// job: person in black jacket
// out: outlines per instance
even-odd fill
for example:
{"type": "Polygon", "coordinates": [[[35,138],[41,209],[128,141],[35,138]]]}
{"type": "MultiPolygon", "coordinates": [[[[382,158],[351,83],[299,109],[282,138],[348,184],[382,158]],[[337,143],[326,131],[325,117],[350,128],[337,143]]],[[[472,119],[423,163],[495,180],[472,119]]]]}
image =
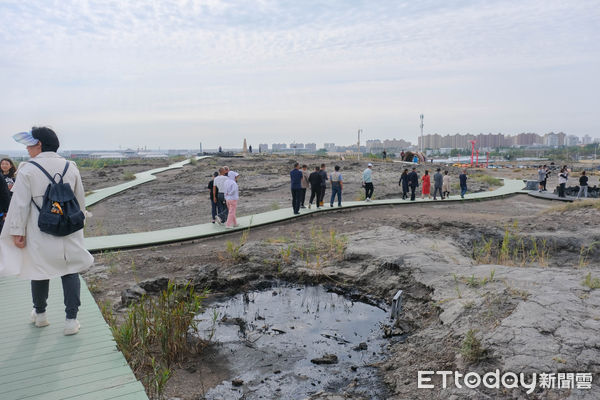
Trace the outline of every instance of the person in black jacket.
{"type": "Polygon", "coordinates": [[[411,190],[411,201],[415,201],[415,191],[419,184],[419,178],[415,168],[413,167],[411,172],[409,173],[407,178],[408,180],[408,184],[411,190]]]}
{"type": "Polygon", "coordinates": [[[214,182],[214,178],[220,175],[219,174],[216,170],[213,174],[213,178],[208,183],[207,187],[209,191],[209,198],[211,203],[212,213],[212,223],[215,223],[215,219],[217,214],[217,209],[218,190],[216,187],[214,191],[213,190],[214,182]]]}
{"type": "Polygon", "coordinates": [[[582,174],[579,179],[579,183],[580,187],[577,197],[577,199],[581,198],[582,193],[584,198],[587,197],[588,187],[588,178],[585,171],[583,171],[582,174]]]}
{"type": "Polygon", "coordinates": [[[3,227],[5,218],[6,218],[6,214],[8,210],[11,198],[11,192],[9,191],[7,183],[4,179],[0,179],[0,233],[3,227]]]}
{"type": "Polygon", "coordinates": [[[308,207],[310,209],[314,198],[316,198],[316,205],[318,210],[320,207],[320,203],[322,183],[322,176],[320,173],[320,169],[317,165],[314,172],[309,175],[309,182],[311,190],[311,194],[308,207]]]}
{"type": "Polygon", "coordinates": [[[408,176],[408,169],[405,169],[401,175],[399,182],[399,186],[403,187],[402,188],[402,199],[405,200],[408,196],[409,189],[408,176]]]}
{"type": "Polygon", "coordinates": [[[321,164],[320,170],[319,173],[321,177],[322,181],[321,182],[321,186],[320,197],[318,203],[319,207],[324,205],[324,198],[326,190],[327,185],[328,175],[326,171],[326,167],[325,164],[321,164]]]}

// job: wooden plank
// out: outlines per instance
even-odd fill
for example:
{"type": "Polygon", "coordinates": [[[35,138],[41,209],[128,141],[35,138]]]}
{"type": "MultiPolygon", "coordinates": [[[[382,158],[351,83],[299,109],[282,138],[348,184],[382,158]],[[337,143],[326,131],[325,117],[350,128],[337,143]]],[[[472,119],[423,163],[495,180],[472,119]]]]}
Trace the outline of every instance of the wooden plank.
{"type": "Polygon", "coordinates": [[[51,384],[29,387],[29,391],[19,392],[15,392],[16,398],[23,399],[38,398],[46,400],[60,400],[72,397],[83,398],[87,394],[121,385],[135,381],[134,375],[123,375],[124,369],[113,369],[108,372],[104,372],[92,375],[80,377],[76,380],[62,380],[51,384]]]}
{"type": "MultiPolygon", "coordinates": [[[[77,399],[94,400],[110,400],[114,399],[123,400],[147,400],[147,396],[144,390],[143,385],[139,382],[128,382],[128,383],[110,388],[88,393],[84,396],[77,397],[77,399]]],[[[74,399],[74,397],[70,397],[69,399],[74,399]]]]}
{"type": "Polygon", "coordinates": [[[81,331],[76,335],[64,337],[63,332],[65,315],[64,311],[62,286],[59,278],[51,280],[49,293],[47,315],[51,325],[38,329],[28,320],[31,309],[30,281],[3,277],[0,281],[0,311],[3,317],[3,323],[0,329],[0,399],[42,399],[46,400],[71,398],[84,399],[128,398],[138,400],[148,400],[143,387],[136,379],[122,354],[118,351],[109,327],[104,320],[100,311],[83,280],[81,290],[81,310],[77,317],[82,325],[81,331]]]}

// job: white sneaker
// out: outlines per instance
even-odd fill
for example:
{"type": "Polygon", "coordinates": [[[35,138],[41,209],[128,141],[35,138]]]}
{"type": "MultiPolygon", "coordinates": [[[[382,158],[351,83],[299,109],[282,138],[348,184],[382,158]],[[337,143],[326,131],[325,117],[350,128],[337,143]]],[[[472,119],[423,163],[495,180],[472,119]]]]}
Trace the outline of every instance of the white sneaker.
{"type": "Polygon", "coordinates": [[[73,335],[78,333],[80,328],[80,324],[78,320],[76,319],[65,319],[64,335],[73,335]]]}
{"type": "Polygon", "coordinates": [[[223,223],[220,217],[218,216],[216,216],[215,220],[218,225],[222,225],[223,223]]]}
{"type": "Polygon", "coordinates": [[[35,324],[37,328],[38,327],[44,327],[49,325],[49,323],[47,319],[47,315],[44,311],[44,313],[37,314],[34,308],[31,313],[31,322],[35,324]]]}

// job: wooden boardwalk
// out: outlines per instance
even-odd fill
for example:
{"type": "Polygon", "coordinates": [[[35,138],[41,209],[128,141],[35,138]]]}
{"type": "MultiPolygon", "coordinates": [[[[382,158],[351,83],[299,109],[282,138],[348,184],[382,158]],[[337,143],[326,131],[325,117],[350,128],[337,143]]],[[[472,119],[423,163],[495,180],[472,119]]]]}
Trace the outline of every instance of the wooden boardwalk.
{"type": "Polygon", "coordinates": [[[65,317],[61,279],[51,279],[47,312],[50,325],[39,329],[29,322],[32,305],[29,281],[3,277],[0,281],[0,302],[2,321],[0,325],[0,400],[26,399],[30,400],[85,399],[107,400],[112,399],[148,400],[142,384],[136,380],[124,357],[117,349],[110,330],[83,280],[81,287],[81,305],[78,319],[81,324],[81,332],[72,336],[63,336],[65,317]]]}

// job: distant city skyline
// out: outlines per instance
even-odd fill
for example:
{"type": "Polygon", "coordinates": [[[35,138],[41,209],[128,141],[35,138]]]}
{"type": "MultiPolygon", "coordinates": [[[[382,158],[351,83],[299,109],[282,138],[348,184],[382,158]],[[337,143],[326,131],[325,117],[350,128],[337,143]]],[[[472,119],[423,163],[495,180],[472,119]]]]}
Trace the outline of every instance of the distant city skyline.
{"type": "Polygon", "coordinates": [[[362,129],[362,139],[404,139],[416,144],[420,133],[419,115],[424,113],[424,134],[487,133],[555,132],[600,137],[600,76],[600,2],[596,0],[495,0],[484,2],[473,0],[376,1],[368,2],[315,1],[285,2],[266,0],[205,0],[145,2],[7,0],[0,2],[0,131],[4,137],[0,149],[20,150],[9,136],[37,124],[55,128],[65,149],[190,148],[240,147],[244,137],[257,148],[259,143],[354,143],[358,129],[362,129]]]}

